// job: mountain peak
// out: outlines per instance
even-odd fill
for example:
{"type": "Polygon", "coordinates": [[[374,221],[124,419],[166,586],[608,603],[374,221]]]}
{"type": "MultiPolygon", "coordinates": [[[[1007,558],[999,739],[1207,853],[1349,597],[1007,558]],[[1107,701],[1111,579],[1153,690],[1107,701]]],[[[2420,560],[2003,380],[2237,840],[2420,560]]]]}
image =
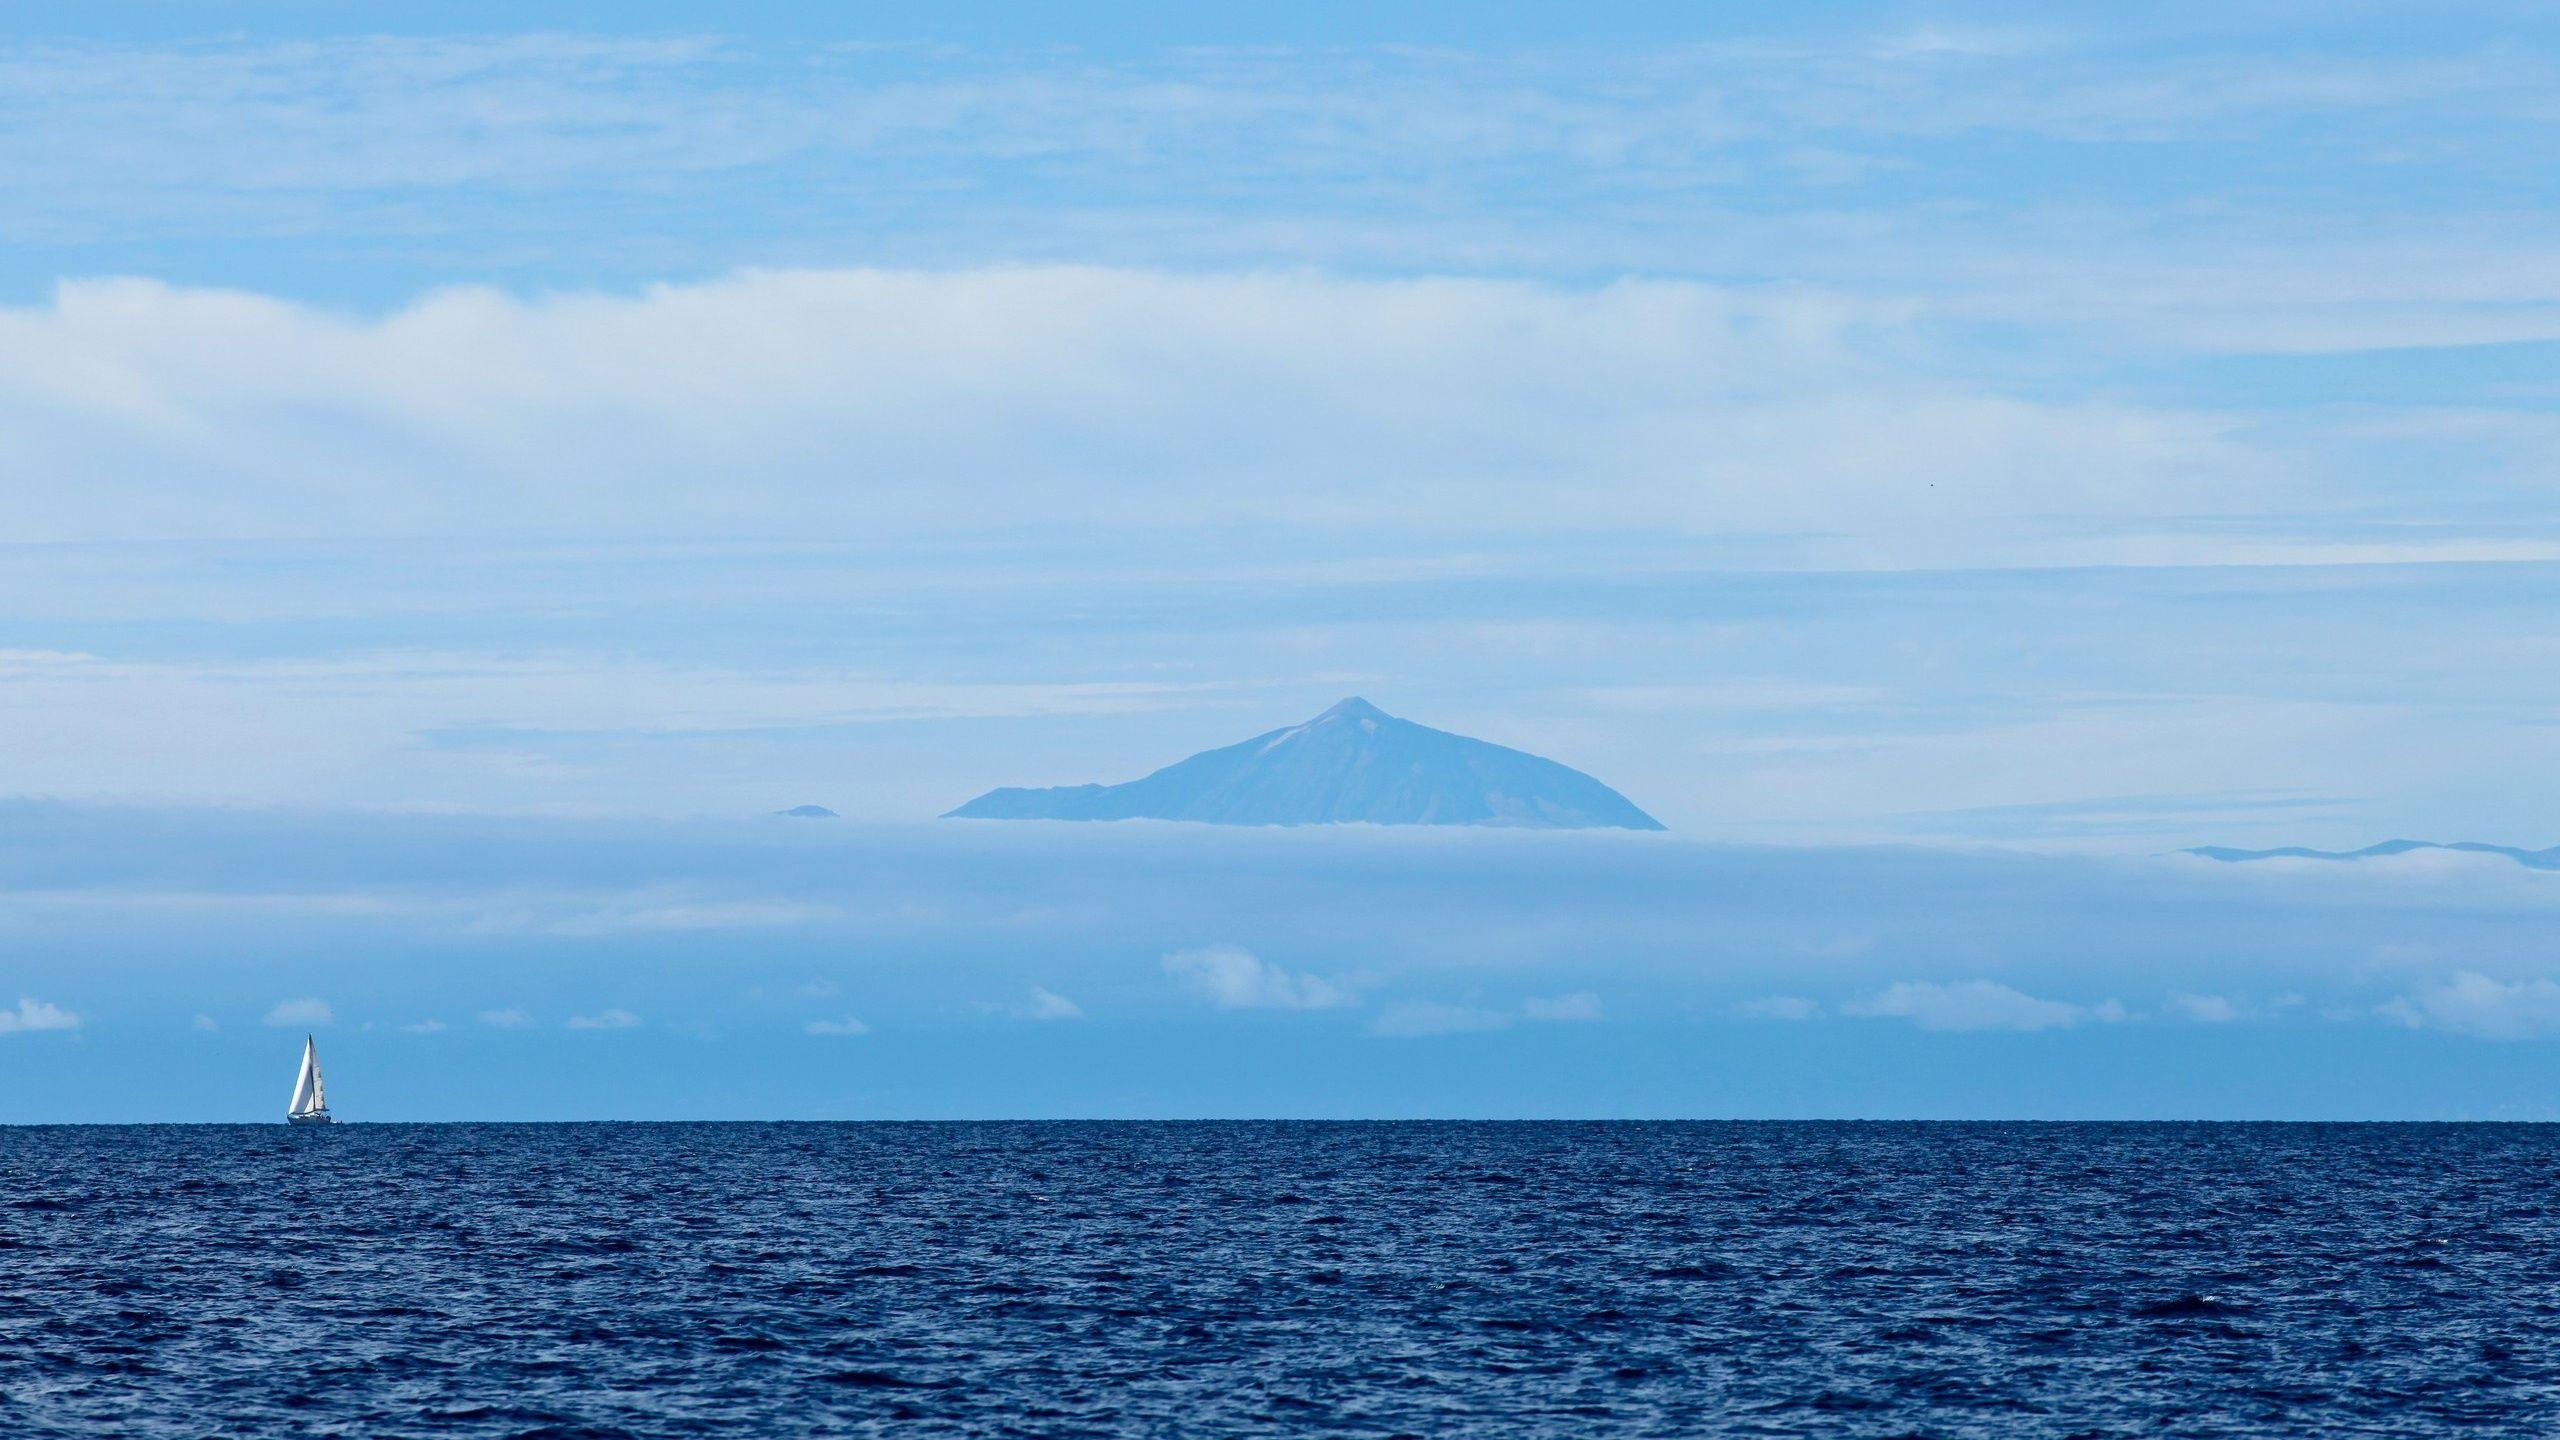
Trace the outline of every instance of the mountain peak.
{"type": "Polygon", "coordinates": [[[1600,781],[1555,761],[1392,717],[1360,697],[1349,697],[1308,721],[1199,754],[1126,784],[993,790],[950,812],[946,818],[1102,820],[1148,818],[1245,825],[1290,825],[1351,823],[1661,830],[1661,824],[1600,781]]]}

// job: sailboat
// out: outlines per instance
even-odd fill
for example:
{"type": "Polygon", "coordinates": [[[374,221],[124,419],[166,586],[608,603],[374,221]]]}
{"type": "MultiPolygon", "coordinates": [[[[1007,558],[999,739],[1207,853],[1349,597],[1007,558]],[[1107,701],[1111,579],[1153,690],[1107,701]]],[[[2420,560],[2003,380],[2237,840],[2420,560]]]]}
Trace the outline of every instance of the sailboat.
{"type": "Polygon", "coordinates": [[[316,1055],[316,1043],[308,1034],[287,1114],[288,1123],[296,1125],[333,1123],[333,1118],[327,1110],[321,1071],[316,1055]]]}

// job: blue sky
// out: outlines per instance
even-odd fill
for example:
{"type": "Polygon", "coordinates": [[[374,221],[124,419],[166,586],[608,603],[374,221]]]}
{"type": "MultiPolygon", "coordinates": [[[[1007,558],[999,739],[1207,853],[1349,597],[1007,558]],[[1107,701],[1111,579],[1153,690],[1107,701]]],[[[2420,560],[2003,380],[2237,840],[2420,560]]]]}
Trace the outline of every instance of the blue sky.
{"type": "MultiPolygon", "coordinates": [[[[0,1065],[27,1079],[90,1066],[79,1102],[13,1082],[13,1118],[159,1113],[96,1078],[152,1063],[250,1067],[279,1003],[324,1001],[341,1040],[377,1035],[406,1114],[482,1114],[511,1092],[466,1081],[534,1036],[631,1069],[555,1113],[708,1113],[675,1057],[785,1041],[793,1076],[735,1101],[858,1112],[1958,1113],[2025,1102],[1980,1078],[2030,1066],[2059,1114],[2285,1108],[2286,1066],[2356,1064],[2345,1111],[2510,1114],[2538,1079],[2552,964],[2515,939],[2545,877],[2488,863],[2352,871],[2424,923],[2378,938],[2354,889],[2312,876],[2203,879],[2162,856],[2191,843],[2560,842],[2551,603],[2560,597],[2560,180],[2560,14],[2543,5],[1308,6],[1275,15],[1177,7],[205,6],[143,3],[0,16],[0,798],[0,1002],[0,1065]],[[1075,875],[1137,841],[1037,828],[998,853],[938,839],[929,817],[988,786],[1122,779],[1352,695],[1591,770],[1674,827],[1638,869],[1673,889],[1763,862],[1791,876],[1742,955],[1702,901],[1652,931],[1613,928],[1600,867],[1520,966],[1128,892],[1112,926],[1019,922],[995,948],[970,907],[1047,865],[1075,875]],[[522,904],[626,917],[499,951],[462,938],[513,903],[443,823],[490,824],[494,853],[586,856],[595,873],[522,904]],[[900,927],[849,895],[746,884],[776,845],[840,845],[851,868],[915,847],[942,926],[900,927]],[[2049,925],[1959,944],[1978,906],[1915,919],[1867,873],[1884,845],[2011,886],[2049,925]],[[1237,954],[1334,986],[1342,1004],[1206,1009],[1167,956],[1237,954]],[[737,998],[814,964],[864,1035],[810,1036],[826,1016],[737,998]],[[173,855],[187,836],[235,854],[203,874],[144,873],[73,832],[173,855]],[[835,840],[774,840],[753,817],[812,801],[848,816],[835,840]],[[1789,971],[1871,908],[1866,969],[1789,971]],[[1265,1074],[1174,1082],[1243,1034],[1269,1045],[1265,1074]],[[363,870],[310,872],[314,836],[360,848],[363,870]],[[595,938],[673,906],[649,948],[595,938]],[[1641,1085],[1607,1071],[1618,1044],[1651,1057],[1641,1085]],[[1034,986],[1082,1013],[1030,1019],[1034,986]],[[1951,1004],[1995,1023],[1924,1027],[1951,1004]]],[[[1357,914],[1463,914],[1510,882],[1510,845],[1339,836],[1231,852],[1357,914]],[[1430,859],[1411,896],[1358,895],[1322,847],[1430,859]]]]}

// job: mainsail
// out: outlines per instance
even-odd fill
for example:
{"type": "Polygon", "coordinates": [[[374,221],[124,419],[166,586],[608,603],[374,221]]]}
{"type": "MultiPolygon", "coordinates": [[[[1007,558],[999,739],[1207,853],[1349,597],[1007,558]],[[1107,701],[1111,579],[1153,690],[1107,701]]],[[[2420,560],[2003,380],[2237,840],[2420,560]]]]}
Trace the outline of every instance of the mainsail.
{"type": "Polygon", "coordinates": [[[288,1111],[289,1116],[325,1112],[326,1105],[321,1071],[316,1056],[316,1044],[312,1037],[306,1035],[306,1042],[288,1111]]]}

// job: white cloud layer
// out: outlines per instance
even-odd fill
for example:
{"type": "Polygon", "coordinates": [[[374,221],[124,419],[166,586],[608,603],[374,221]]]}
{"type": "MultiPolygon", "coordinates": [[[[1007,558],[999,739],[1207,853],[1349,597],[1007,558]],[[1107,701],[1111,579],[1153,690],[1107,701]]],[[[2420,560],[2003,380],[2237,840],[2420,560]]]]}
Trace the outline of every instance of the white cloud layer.
{"type": "Polygon", "coordinates": [[[2174,992],[2167,997],[2171,1010],[2183,1018],[2197,1023],[2212,1024],[2230,1023],[2242,1017],[2243,1009],[2238,1003],[2224,995],[2174,992]]]}
{"type": "Polygon", "coordinates": [[[803,1028],[805,1033],[815,1036],[844,1037],[860,1036],[870,1033],[871,1027],[857,1018],[848,1016],[834,1019],[824,1019],[808,1022],[803,1028]]]}
{"type": "Polygon", "coordinates": [[[1399,1038],[1507,1029],[1521,1021],[1551,1023],[1583,1023],[1601,1020],[1605,1012],[1600,997],[1588,991],[1555,996],[1526,998],[1514,1009],[1426,1000],[1397,1001],[1383,1006],[1366,1027],[1371,1035],[1399,1038]]]}
{"type": "Polygon", "coordinates": [[[265,1014],[264,1023],[276,1027],[306,1027],[327,1026],[334,1021],[333,1009],[327,1001],[310,996],[278,1002],[265,1014]]]}
{"type": "Polygon", "coordinates": [[[2495,1040],[2514,1041],[2560,1033],[2560,981],[2544,978],[2504,981],[2468,970],[2384,1003],[2376,1012],[2405,1026],[2495,1040]]]}
{"type": "Polygon", "coordinates": [[[742,254],[1097,255],[1178,265],[1333,263],[1364,270],[1502,266],[1651,273],[1764,273],[1884,281],[1943,302],[1952,290],[2038,326],[2096,311],[2120,325],[2222,330],[2227,343],[2263,346],[2310,329],[2374,344],[2383,335],[2549,333],[2554,285],[2513,180],[2550,141],[2550,48],[2520,34],[2480,49],[2459,21],[2380,39],[2346,6],[2249,41],[2195,14],[2046,32],[1882,25],[1835,7],[1763,8],[1678,46],[1497,42],[1454,16],[1431,45],[1262,45],[1246,50],[1099,41],[1112,60],[1075,48],[809,47],[657,34],[365,35],[277,43],[256,33],[167,44],[54,43],[0,48],[0,211],[15,238],[97,246],[135,235],[145,255],[209,234],[343,257],[382,251],[450,273],[543,261],[698,272],[742,254]],[[2396,175],[2423,157],[2430,204],[2411,214],[2396,175]],[[850,167],[871,204],[813,205],[850,167]],[[2181,164],[2116,163],[2182,143],[2181,164]],[[2050,177],[2074,174],[2066,204],[2050,177]]]}
{"type": "Polygon", "coordinates": [[[2124,1018],[2122,1007],[2111,1001],[2089,1006],[2035,997],[2008,986],[1982,979],[1950,983],[1905,981],[1842,1008],[1853,1016],[1905,1018],[1925,1030],[1952,1032],[1987,1031],[2036,1031],[2069,1027],[2091,1020],[2112,1021],[2124,1018]]]}
{"type": "Polygon", "coordinates": [[[626,1009],[608,1008],[594,1015],[572,1017],[565,1022],[567,1028],[574,1030],[617,1030],[637,1028],[642,1022],[638,1015],[626,1009]]]}
{"type": "Polygon", "coordinates": [[[1224,945],[1178,951],[1163,958],[1163,968],[1217,1008],[1228,1010],[1265,1009],[1304,1010],[1335,1008],[1350,1003],[1350,996],[1336,985],[1311,974],[1289,972],[1240,947],[1224,945]]]}
{"type": "Polygon", "coordinates": [[[1604,1007],[1599,997],[1589,992],[1577,992],[1553,997],[1532,997],[1524,1001],[1521,1008],[1524,1019],[1541,1022],[1588,1022],[1603,1019],[1604,1007]]]}
{"type": "Polygon", "coordinates": [[[79,1016],[52,1003],[22,996],[14,1009],[0,1009],[0,1035],[45,1031],[72,1030],[80,1028],[81,1020],[79,1016]]]}
{"type": "Polygon", "coordinates": [[[1047,267],[958,271],[750,271],[699,284],[522,299],[483,289],[444,290],[375,319],[265,297],[122,279],[64,283],[51,305],[0,309],[0,454],[17,474],[60,479],[0,490],[0,528],[20,540],[536,531],[781,533],[810,538],[1003,525],[1401,525],[1410,535],[1639,529],[1705,536],[1852,532],[1876,543],[1979,547],[1972,530],[2224,513],[2280,499],[2284,467],[2235,439],[2225,421],[2098,400],[2030,401],[1941,379],[1906,307],[1803,291],[1628,280],[1587,289],[1533,282],[1047,267]]]}
{"type": "Polygon", "coordinates": [[[1034,985],[1016,1012],[1024,1018],[1041,1021],[1075,1020],[1083,1018],[1085,1012],[1076,1002],[1047,988],[1034,985]]]}
{"type": "Polygon", "coordinates": [[[0,52],[0,99],[47,101],[56,145],[30,149],[11,177],[93,196],[147,185],[176,202],[225,185],[243,194],[600,186],[641,193],[681,177],[822,155],[835,164],[929,154],[943,162],[1071,156],[1079,172],[1198,174],[1198,167],[1249,155],[1287,179],[1446,175],[1453,186],[1571,161],[1634,179],[1732,181],[1747,163],[1819,192],[1856,177],[1860,150],[1882,141],[1986,134],[2086,141],[2227,137],[2233,126],[2405,115],[2405,107],[2457,105],[2512,125],[2545,126],[2552,66],[2526,47],[2449,54],[2400,34],[2390,52],[2353,56],[2215,46],[2176,21],[2111,35],[2107,29],[1797,23],[1768,11],[1744,30],[1716,25],[1683,45],[1466,48],[1463,44],[1187,46],[1100,63],[1074,50],[859,46],[779,53],[737,38],[583,33],[356,35],[278,43],[249,34],[182,45],[53,43],[0,52]]]}
{"type": "Polygon", "coordinates": [[[1404,1038],[1498,1030],[1508,1028],[1516,1018],[1511,1013],[1485,1007],[1430,1001],[1399,1001],[1383,1007],[1367,1026],[1369,1033],[1383,1037],[1404,1038]]]}

